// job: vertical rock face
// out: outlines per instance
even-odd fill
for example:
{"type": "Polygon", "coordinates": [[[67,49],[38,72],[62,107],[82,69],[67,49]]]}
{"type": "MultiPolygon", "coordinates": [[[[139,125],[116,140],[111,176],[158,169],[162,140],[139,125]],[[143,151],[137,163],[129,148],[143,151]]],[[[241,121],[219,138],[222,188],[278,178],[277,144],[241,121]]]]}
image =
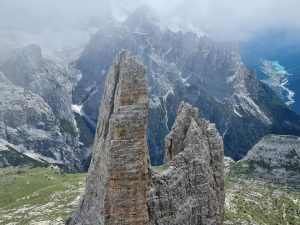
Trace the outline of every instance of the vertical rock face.
{"type": "Polygon", "coordinates": [[[148,205],[149,210],[150,224],[157,225],[181,225],[185,224],[194,225],[198,224],[209,225],[213,225],[222,224],[224,212],[224,173],[223,150],[223,142],[214,125],[203,119],[197,119],[197,109],[192,108],[190,104],[181,103],[174,125],[169,135],[165,138],[166,164],[161,172],[152,171],[151,186],[148,205]]]}
{"type": "Polygon", "coordinates": [[[149,186],[148,165],[147,136],[148,94],[144,68],[139,64],[135,60],[127,51],[121,51],[118,55],[109,73],[100,110],[100,115],[95,139],[93,149],[93,154],[86,185],[85,193],[81,204],[78,210],[72,219],[70,219],[69,224],[110,225],[124,224],[125,225],[145,225],[149,223],[147,203],[147,191],[149,186]]]}

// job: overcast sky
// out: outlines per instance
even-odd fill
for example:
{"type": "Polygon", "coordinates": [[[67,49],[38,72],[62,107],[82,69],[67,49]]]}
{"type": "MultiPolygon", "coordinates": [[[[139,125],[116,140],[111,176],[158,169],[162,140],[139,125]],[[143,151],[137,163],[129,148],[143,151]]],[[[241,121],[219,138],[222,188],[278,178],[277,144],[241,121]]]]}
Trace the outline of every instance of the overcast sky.
{"type": "Polygon", "coordinates": [[[202,31],[215,39],[222,40],[242,40],[260,31],[271,29],[282,29],[296,31],[300,30],[300,0],[150,0],[148,1],[142,0],[44,0],[0,0],[0,29],[9,28],[24,28],[39,29],[45,26],[54,26],[66,24],[74,26],[79,24],[82,25],[87,19],[108,17],[112,14],[117,15],[119,11],[126,12],[130,12],[144,3],[148,4],[156,10],[164,23],[173,28],[178,28],[189,27],[202,31]]]}

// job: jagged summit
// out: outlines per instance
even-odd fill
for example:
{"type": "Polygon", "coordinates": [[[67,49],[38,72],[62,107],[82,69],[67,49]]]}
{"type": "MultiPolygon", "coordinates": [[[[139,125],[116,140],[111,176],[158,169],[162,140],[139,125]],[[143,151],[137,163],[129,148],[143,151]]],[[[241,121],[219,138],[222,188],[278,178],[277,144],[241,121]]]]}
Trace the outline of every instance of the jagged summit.
{"type": "Polygon", "coordinates": [[[213,125],[204,120],[197,119],[197,110],[187,103],[181,103],[177,119],[172,131],[166,140],[166,150],[169,154],[166,170],[157,174],[149,168],[147,141],[148,105],[149,101],[145,70],[128,51],[123,50],[117,55],[109,72],[104,91],[96,135],[93,148],[93,154],[82,202],[73,217],[68,220],[66,224],[97,225],[171,225],[194,224],[206,224],[217,225],[222,224],[224,211],[223,205],[224,201],[223,146],[222,139],[213,125]]]}
{"type": "Polygon", "coordinates": [[[154,174],[151,178],[151,187],[149,195],[149,214],[152,225],[171,225],[194,224],[219,225],[223,224],[224,206],[224,179],[223,142],[214,125],[203,119],[198,118],[197,114],[198,110],[187,103],[182,102],[179,107],[176,119],[171,131],[165,139],[165,157],[166,163],[162,172],[154,174]]]}
{"type": "Polygon", "coordinates": [[[165,30],[167,29],[160,20],[155,11],[153,8],[146,4],[144,4],[138,8],[124,21],[124,25],[128,26],[136,32],[147,32],[144,34],[148,34],[150,32],[156,32],[156,28],[159,27],[161,31],[161,29],[165,30]]]}
{"type": "Polygon", "coordinates": [[[226,43],[218,43],[206,37],[202,39],[191,33],[173,32],[168,30],[163,32],[155,21],[150,20],[151,26],[142,26],[142,29],[136,29],[143,23],[148,23],[146,13],[140,8],[128,21],[115,26],[110,26],[100,30],[91,40],[86,49],[77,62],[77,68],[81,71],[82,77],[75,89],[73,97],[75,104],[82,105],[82,109],[92,120],[97,121],[99,112],[99,107],[104,91],[104,84],[109,66],[117,52],[123,48],[129,49],[146,66],[150,97],[150,101],[148,143],[150,151],[150,157],[152,165],[159,165],[163,163],[164,138],[169,132],[173,124],[179,104],[183,100],[200,109],[203,116],[216,124],[218,130],[224,138],[225,153],[236,161],[243,158],[250,149],[264,136],[269,133],[294,134],[298,135],[300,131],[299,118],[293,114],[275,94],[256,79],[254,72],[246,68],[236,47],[226,43]]]}
{"type": "Polygon", "coordinates": [[[179,106],[177,114],[179,114],[178,115],[170,132],[166,137],[165,140],[165,162],[171,161],[172,159],[184,149],[184,141],[186,137],[186,132],[188,131],[189,127],[191,124],[192,120],[197,118],[198,116],[198,109],[194,108],[189,104],[184,102],[182,102],[179,106]]]}

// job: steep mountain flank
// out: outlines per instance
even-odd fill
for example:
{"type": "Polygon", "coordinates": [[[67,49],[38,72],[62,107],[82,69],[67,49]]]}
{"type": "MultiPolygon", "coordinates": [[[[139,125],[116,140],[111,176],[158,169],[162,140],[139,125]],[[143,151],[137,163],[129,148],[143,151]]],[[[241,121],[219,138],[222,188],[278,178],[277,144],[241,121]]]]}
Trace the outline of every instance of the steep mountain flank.
{"type": "MultiPolygon", "coordinates": [[[[79,76],[78,71],[70,67],[63,66],[56,62],[48,59],[43,56],[41,49],[38,45],[31,45],[21,49],[3,63],[0,67],[1,72],[0,77],[0,81],[7,86],[2,91],[11,86],[11,92],[7,92],[5,108],[7,109],[11,108],[9,104],[21,106],[29,102],[33,108],[31,112],[23,112],[28,116],[34,117],[37,112],[39,114],[47,106],[47,115],[52,116],[45,116],[46,114],[42,114],[37,121],[45,125],[40,125],[38,132],[34,132],[35,136],[27,134],[30,129],[23,128],[25,133],[15,137],[19,139],[18,143],[26,143],[26,149],[47,157],[55,161],[59,161],[63,164],[66,164],[67,169],[73,171],[81,171],[86,170],[85,167],[88,149],[82,147],[79,138],[80,133],[72,111],[72,90],[79,76]],[[58,130],[55,131],[56,135],[48,135],[40,130],[49,131],[49,123],[58,130]],[[24,93],[24,97],[16,96],[18,92],[13,90],[19,90],[24,93]],[[46,139],[42,142],[36,143],[36,139],[46,139]],[[40,105],[46,105],[41,108],[40,105]],[[69,163],[73,161],[77,163],[69,163]]],[[[32,123],[28,120],[19,121],[19,118],[14,121],[15,126],[22,127],[26,126],[31,127],[32,123]]],[[[9,138],[7,135],[4,139],[10,142],[9,138]]]]}
{"type": "Polygon", "coordinates": [[[240,172],[254,176],[272,182],[290,186],[294,187],[300,190],[300,137],[294,136],[273,135],[269,135],[265,137],[250,150],[240,163],[244,165],[240,172]]]}
{"type": "Polygon", "coordinates": [[[61,129],[60,124],[57,120],[51,108],[39,95],[12,84],[0,72],[0,139],[3,144],[1,148],[0,161],[3,161],[2,166],[17,165],[26,164],[25,161],[30,165],[35,161],[59,164],[63,165],[69,171],[74,171],[83,170],[80,160],[78,158],[78,149],[74,145],[74,139],[69,137],[68,135],[64,135],[61,129]]]}
{"type": "Polygon", "coordinates": [[[9,59],[1,65],[0,69],[9,81],[15,85],[20,86],[32,92],[39,94],[50,106],[55,114],[58,118],[67,119],[74,123],[73,115],[71,110],[72,98],[72,93],[73,83],[76,78],[76,74],[51,60],[44,58],[42,54],[41,49],[38,45],[29,45],[21,50],[19,53],[9,59]]]}
{"type": "Polygon", "coordinates": [[[82,77],[74,91],[73,99],[76,104],[81,106],[86,115],[95,121],[98,119],[99,109],[104,90],[104,84],[109,66],[115,54],[123,48],[129,49],[146,66],[150,97],[148,140],[151,164],[156,165],[162,164],[164,155],[164,138],[170,130],[175,119],[177,110],[181,101],[186,101],[199,109],[199,113],[205,118],[216,124],[218,130],[224,139],[225,154],[237,160],[245,156],[248,150],[264,136],[271,133],[300,135],[300,117],[289,110],[279,97],[265,85],[257,80],[255,72],[247,69],[240,57],[239,50],[235,45],[228,43],[217,43],[206,37],[200,37],[192,33],[176,33],[163,26],[149,11],[146,7],[141,7],[124,22],[119,24],[110,24],[102,28],[91,39],[85,50],[76,63],[77,68],[81,71],[82,77]]]}
{"type": "Polygon", "coordinates": [[[0,168],[2,168],[12,166],[27,166],[25,165],[34,166],[41,165],[44,163],[30,157],[23,153],[19,150],[16,149],[13,145],[9,143],[4,140],[0,139],[0,168]]]}
{"type": "Polygon", "coordinates": [[[150,224],[157,225],[208,224],[212,225],[223,224],[224,208],[224,179],[223,142],[214,125],[203,119],[198,119],[198,110],[185,103],[180,103],[177,117],[171,131],[167,136],[165,140],[165,164],[162,171],[158,172],[152,170],[151,188],[149,194],[149,206],[150,224]]]}

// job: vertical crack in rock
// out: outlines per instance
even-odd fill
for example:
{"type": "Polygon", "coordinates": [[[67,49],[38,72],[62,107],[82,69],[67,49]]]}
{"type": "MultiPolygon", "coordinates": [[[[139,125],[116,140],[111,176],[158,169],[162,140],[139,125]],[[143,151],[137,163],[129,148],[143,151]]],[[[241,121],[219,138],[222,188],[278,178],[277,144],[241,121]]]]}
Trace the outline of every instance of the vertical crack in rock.
{"type": "Polygon", "coordinates": [[[100,111],[100,115],[93,150],[92,160],[87,179],[85,191],[81,204],[77,211],[67,224],[94,225],[192,225],[219,225],[223,223],[224,209],[224,179],[223,142],[214,125],[203,119],[198,119],[198,110],[186,103],[180,103],[178,115],[170,132],[165,139],[165,164],[161,173],[154,170],[148,171],[147,134],[148,104],[148,94],[144,68],[126,51],[121,51],[116,58],[109,72],[100,111]]]}
{"type": "Polygon", "coordinates": [[[178,111],[178,115],[170,132],[165,139],[165,164],[161,172],[151,171],[151,186],[148,203],[149,215],[151,225],[181,225],[185,224],[194,225],[218,225],[223,223],[224,211],[224,181],[223,142],[214,125],[203,119],[197,119],[197,109],[186,103],[181,103],[178,111]]]}
{"type": "Polygon", "coordinates": [[[93,156],[86,184],[85,192],[80,206],[72,218],[67,221],[68,224],[111,225],[145,225],[149,224],[147,201],[147,191],[149,186],[148,167],[147,134],[148,98],[148,92],[145,75],[145,71],[143,67],[135,61],[134,57],[127,51],[121,51],[116,58],[110,70],[106,83],[104,95],[101,106],[98,126],[93,148],[93,156]]]}

